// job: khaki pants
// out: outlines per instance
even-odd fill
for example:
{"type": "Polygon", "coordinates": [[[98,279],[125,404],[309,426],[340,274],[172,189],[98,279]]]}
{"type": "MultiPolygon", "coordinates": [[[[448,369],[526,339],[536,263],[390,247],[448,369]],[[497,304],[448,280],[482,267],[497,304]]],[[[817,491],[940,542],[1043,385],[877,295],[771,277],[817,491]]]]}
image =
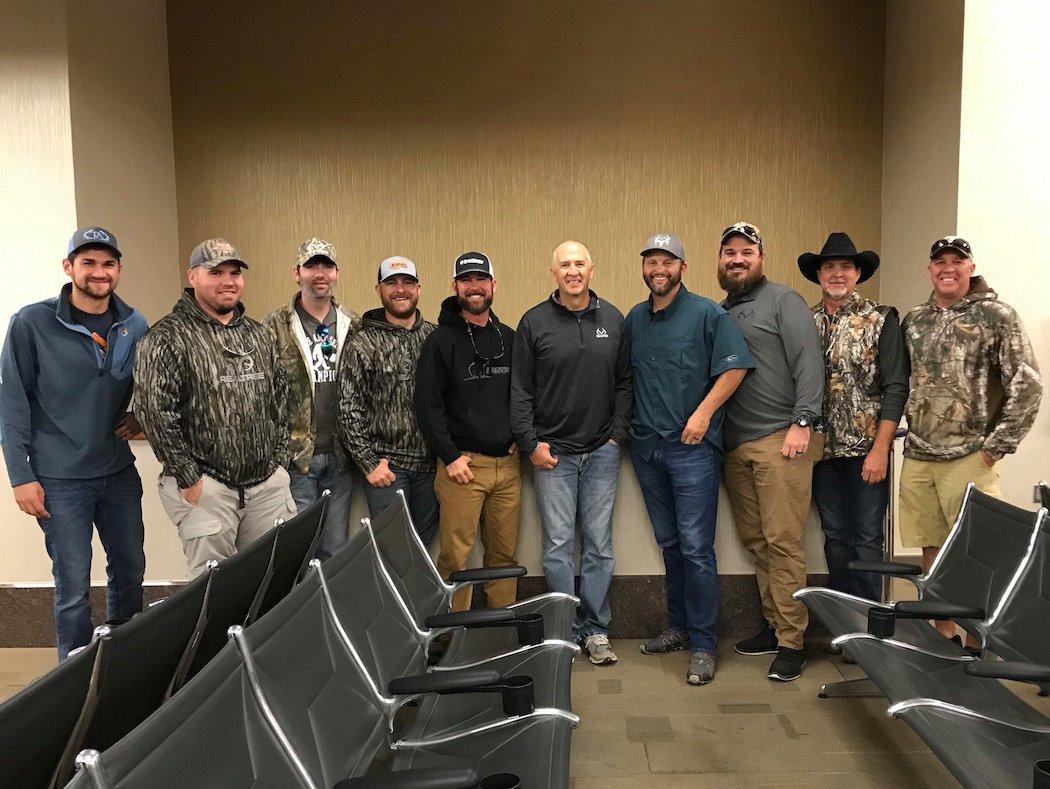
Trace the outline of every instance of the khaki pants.
{"type": "Polygon", "coordinates": [[[169,517],[177,527],[187,561],[189,579],[194,578],[204,572],[207,561],[227,558],[262,536],[274,526],[276,519],[288,519],[294,516],[297,510],[289,488],[289,474],[284,468],[278,467],[269,479],[244,491],[244,509],[239,509],[239,492],[206,475],[202,476],[202,491],[197,505],[189,505],[173,477],[161,476],[158,482],[160,499],[169,517]]]}
{"type": "MultiPolygon", "coordinates": [[[[472,459],[471,469],[475,477],[469,484],[461,485],[448,476],[444,465],[439,459],[434,488],[440,507],[439,538],[440,551],[437,566],[442,578],[447,579],[450,573],[465,568],[479,530],[484,549],[483,566],[503,566],[515,564],[519,530],[521,494],[519,459],[517,455],[494,457],[469,452],[472,459]]],[[[495,607],[510,605],[516,600],[517,578],[486,582],[485,589],[488,606],[495,607]]],[[[471,604],[471,588],[467,587],[457,592],[453,600],[453,610],[467,610],[471,604]]]]}
{"type": "Polygon", "coordinates": [[[776,631],[779,645],[801,650],[809,615],[804,604],[793,599],[792,594],[807,584],[803,536],[810,509],[813,467],[823,456],[824,434],[813,434],[805,455],[788,460],[779,453],[787,432],[786,428],[770,435],[743,444],[726,455],[724,479],[738,533],[744,546],[753,556],[763,615],[776,631]]]}
{"type": "Polygon", "coordinates": [[[998,469],[985,466],[979,451],[952,461],[928,461],[905,458],[902,465],[899,498],[900,533],[902,546],[911,547],[941,547],[958,515],[967,484],[972,481],[977,489],[989,495],[1001,498],[998,469]]]}

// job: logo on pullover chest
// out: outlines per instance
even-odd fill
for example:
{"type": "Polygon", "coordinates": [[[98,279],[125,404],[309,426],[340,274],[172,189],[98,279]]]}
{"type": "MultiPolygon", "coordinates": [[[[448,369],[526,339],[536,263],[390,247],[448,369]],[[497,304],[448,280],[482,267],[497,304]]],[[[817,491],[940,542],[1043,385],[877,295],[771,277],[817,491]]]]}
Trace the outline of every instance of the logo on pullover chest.
{"type": "Polygon", "coordinates": [[[607,331],[604,327],[600,327],[596,329],[595,338],[598,339],[606,339],[610,336],[607,331]]]}

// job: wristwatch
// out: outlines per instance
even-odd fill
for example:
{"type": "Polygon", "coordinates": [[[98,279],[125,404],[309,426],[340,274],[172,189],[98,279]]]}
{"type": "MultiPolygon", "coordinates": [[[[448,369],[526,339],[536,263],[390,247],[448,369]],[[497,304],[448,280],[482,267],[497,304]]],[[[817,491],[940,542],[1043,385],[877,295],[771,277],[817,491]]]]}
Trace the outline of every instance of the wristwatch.
{"type": "Polygon", "coordinates": [[[811,427],[809,419],[805,416],[800,416],[794,420],[794,424],[798,425],[798,426],[803,428],[807,428],[811,427]]]}

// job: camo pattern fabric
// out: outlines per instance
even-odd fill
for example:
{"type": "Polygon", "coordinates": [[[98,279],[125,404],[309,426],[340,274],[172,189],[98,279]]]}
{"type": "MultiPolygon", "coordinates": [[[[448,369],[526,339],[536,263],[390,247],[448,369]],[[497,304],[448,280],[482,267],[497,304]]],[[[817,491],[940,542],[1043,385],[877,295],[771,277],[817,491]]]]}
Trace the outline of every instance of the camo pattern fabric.
{"type": "Polygon", "coordinates": [[[319,256],[326,257],[334,263],[337,263],[335,250],[332,244],[319,238],[312,237],[301,244],[297,252],[297,264],[301,266],[313,258],[319,256]]]}
{"type": "Polygon", "coordinates": [[[365,312],[360,331],[348,342],[341,359],[338,375],[339,403],[337,422],[338,435],[348,454],[367,477],[383,457],[392,464],[408,470],[429,472],[435,469],[434,455],[427,446],[416,419],[413,404],[416,365],[424,342],[436,327],[417,313],[417,321],[410,330],[384,321],[383,309],[365,312]]]}
{"type": "Polygon", "coordinates": [[[877,431],[881,407],[878,359],[880,338],[885,318],[873,301],[863,298],[856,290],[832,316],[828,314],[821,303],[812,307],[825,358],[825,390],[821,426],[825,434],[824,458],[863,457],[869,453],[877,431]]]}
{"type": "Polygon", "coordinates": [[[1041,398],[1041,378],[1029,339],[1014,309],[1002,302],[981,277],[973,277],[968,295],[950,308],[939,307],[932,297],[907,315],[902,326],[911,363],[910,392],[905,411],[908,427],[904,456],[922,460],[955,460],[982,449],[995,458],[1014,452],[1035,421],[1041,398]]]}
{"type": "Polygon", "coordinates": [[[207,315],[196,303],[192,290],[187,288],[171,313],[156,323],[139,345],[135,362],[135,412],[157,457],[163,463],[165,475],[174,476],[180,488],[189,487],[204,473],[231,487],[249,488],[266,480],[288,456],[287,378],[269,333],[261,324],[247,317],[240,303],[232,321],[225,326],[207,315]]]}
{"type": "MultiPolygon", "coordinates": [[[[289,304],[283,305],[265,316],[263,322],[275,343],[280,361],[287,375],[289,388],[287,415],[290,434],[289,444],[290,462],[304,474],[308,473],[309,465],[314,453],[316,438],[313,421],[313,397],[312,374],[307,365],[293,330],[293,320],[298,321],[294,299],[289,304]]],[[[350,320],[346,341],[360,328],[361,318],[352,311],[344,314],[350,320]]],[[[337,440],[336,453],[342,460],[346,460],[337,440]]],[[[342,312],[334,297],[332,303],[336,310],[342,312]]],[[[337,347],[336,353],[341,355],[343,349],[337,347]]]]}

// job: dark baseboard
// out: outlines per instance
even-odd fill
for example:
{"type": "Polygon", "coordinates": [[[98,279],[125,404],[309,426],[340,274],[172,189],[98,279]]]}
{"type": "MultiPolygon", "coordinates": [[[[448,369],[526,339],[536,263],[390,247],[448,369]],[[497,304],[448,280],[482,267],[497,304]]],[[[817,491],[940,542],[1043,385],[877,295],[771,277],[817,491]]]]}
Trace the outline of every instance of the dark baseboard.
{"type": "MultiPolygon", "coordinates": [[[[656,635],[663,627],[665,620],[665,589],[663,576],[615,576],[610,590],[612,613],[611,638],[646,638],[656,635]]],[[[0,647],[46,647],[54,645],[54,629],[52,615],[52,589],[48,587],[0,587],[0,647]]],[[[719,575],[719,612],[717,626],[719,638],[733,640],[753,635],[761,622],[758,589],[753,575],[719,575]]],[[[519,597],[524,598],[547,591],[543,576],[529,576],[519,580],[519,597]]],[[[105,587],[92,587],[91,604],[98,625],[103,621],[105,609],[105,587]]],[[[172,594],[178,585],[146,586],[144,593],[145,604],[172,594]]],[[[810,575],[808,581],[810,585],[827,585],[827,575],[810,575]]],[[[809,632],[824,633],[819,624],[811,619],[809,632]]]]}

